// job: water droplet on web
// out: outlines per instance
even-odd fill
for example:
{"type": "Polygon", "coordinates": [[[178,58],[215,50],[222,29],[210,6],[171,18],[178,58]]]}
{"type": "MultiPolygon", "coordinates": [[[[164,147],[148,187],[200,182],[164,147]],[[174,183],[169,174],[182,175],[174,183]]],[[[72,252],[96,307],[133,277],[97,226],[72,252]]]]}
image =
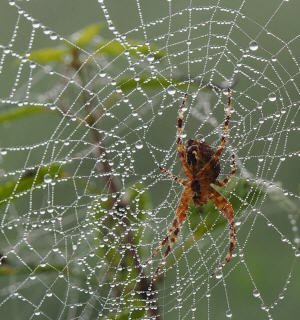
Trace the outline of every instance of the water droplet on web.
{"type": "Polygon", "coordinates": [[[298,257],[300,257],[300,250],[298,248],[295,252],[295,256],[298,257]]]}
{"type": "Polygon", "coordinates": [[[48,184],[52,182],[52,178],[50,174],[45,174],[44,177],[44,182],[48,184]]]}
{"type": "Polygon", "coordinates": [[[276,62],[277,60],[278,59],[274,56],[272,56],[271,59],[272,62],[276,62]]]}
{"type": "Polygon", "coordinates": [[[268,100],[272,102],[276,101],[276,95],[274,93],[270,93],[268,96],[268,100]]]}
{"type": "Polygon", "coordinates": [[[107,195],[103,195],[100,197],[101,201],[107,201],[108,200],[108,196],[107,195]]]}
{"type": "Polygon", "coordinates": [[[167,91],[168,93],[168,94],[173,96],[176,92],[176,91],[172,86],[170,89],[169,87],[167,91]]]}
{"type": "Polygon", "coordinates": [[[7,150],[5,149],[1,149],[0,152],[1,155],[6,155],[7,154],[7,150]]]}
{"type": "Polygon", "coordinates": [[[147,58],[148,62],[153,62],[154,60],[154,56],[150,56],[147,58]]]}
{"type": "Polygon", "coordinates": [[[58,35],[53,33],[53,34],[50,35],[50,39],[53,40],[57,40],[58,39],[58,35]]]}
{"type": "Polygon", "coordinates": [[[106,76],[106,73],[104,72],[100,72],[99,75],[102,79],[103,78],[106,76]]]}
{"type": "Polygon", "coordinates": [[[135,145],[136,149],[140,150],[141,149],[143,148],[143,144],[141,142],[137,142],[135,145]]]}
{"type": "Polygon", "coordinates": [[[39,24],[41,23],[35,22],[32,24],[33,28],[37,29],[38,28],[42,25],[39,24]]]}
{"type": "Polygon", "coordinates": [[[251,41],[249,44],[249,49],[252,51],[256,51],[258,49],[258,45],[256,41],[251,41]]]}
{"type": "Polygon", "coordinates": [[[29,66],[31,69],[35,69],[36,68],[36,64],[33,62],[32,61],[29,65],[29,66]]]}
{"type": "Polygon", "coordinates": [[[260,291],[259,293],[258,289],[254,289],[253,292],[253,296],[256,298],[260,297],[260,291]]]}
{"type": "Polygon", "coordinates": [[[221,270],[217,270],[215,274],[215,278],[217,279],[221,279],[222,277],[222,271],[221,270]]]}
{"type": "Polygon", "coordinates": [[[232,313],[230,309],[229,308],[226,312],[226,318],[232,318],[232,313]]]}

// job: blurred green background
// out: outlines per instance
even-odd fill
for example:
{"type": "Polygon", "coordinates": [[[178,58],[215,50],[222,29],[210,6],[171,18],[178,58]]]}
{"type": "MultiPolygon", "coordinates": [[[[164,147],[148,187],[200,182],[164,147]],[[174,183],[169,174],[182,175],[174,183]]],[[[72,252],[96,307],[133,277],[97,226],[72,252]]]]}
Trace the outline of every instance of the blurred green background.
{"type": "MultiPolygon", "coordinates": [[[[208,81],[217,84],[232,78],[235,69],[234,104],[229,145],[223,156],[224,166],[222,174],[228,171],[230,155],[234,151],[240,160],[237,179],[247,178],[242,167],[252,174],[251,182],[258,185],[263,181],[279,184],[288,193],[264,191],[262,198],[248,200],[245,211],[238,210],[240,222],[236,261],[226,268],[221,282],[210,276],[216,261],[227,252],[227,226],[213,229],[210,236],[194,244],[157,285],[159,314],[165,319],[225,319],[229,303],[234,319],[287,319],[296,319],[300,311],[299,298],[299,258],[295,260],[295,239],[299,222],[299,133],[294,129],[299,123],[299,61],[300,52],[298,15],[300,3],[296,1],[245,1],[104,1],[105,8],[96,1],[15,1],[24,12],[60,36],[73,42],[75,32],[95,23],[103,24],[98,41],[115,39],[116,35],[107,26],[107,19],[111,21],[118,32],[143,43],[147,42],[164,51],[164,57],[154,65],[154,74],[185,81],[174,96],[166,94],[166,90],[155,86],[140,90],[127,90],[132,108],[124,101],[108,100],[115,88],[109,84],[114,79],[132,79],[134,72],[150,72],[147,63],[136,57],[135,71],[131,72],[125,55],[98,57],[86,66],[85,77],[93,82],[85,87],[97,93],[99,109],[111,104],[111,116],[104,117],[96,126],[104,135],[109,158],[113,157],[115,172],[124,178],[120,184],[123,191],[138,182],[146,186],[147,202],[142,208],[146,213],[138,222],[145,225],[140,240],[143,261],[162,238],[173,216],[181,189],[160,177],[157,168],[161,162],[175,173],[181,175],[176,159],[175,138],[177,107],[183,91],[188,90],[190,107],[201,112],[208,92],[211,115],[220,125],[224,119],[223,106],[226,102],[226,96],[215,90],[199,90],[208,81]],[[247,49],[251,40],[258,42],[258,51],[252,53],[247,49]],[[276,92],[277,98],[275,105],[268,101],[269,92],[276,92]],[[263,69],[274,55],[277,60],[270,68],[263,69]],[[260,293],[260,298],[253,297],[254,283],[260,293]],[[231,21],[233,29],[230,24],[213,24],[213,21],[231,21]],[[221,58],[217,54],[224,45],[227,50],[221,58]],[[102,69],[107,83],[97,78],[102,69]],[[121,136],[129,150],[117,143],[121,136]],[[126,177],[123,170],[126,166],[133,167],[126,177]],[[164,220],[153,221],[150,212],[164,220]],[[144,148],[132,151],[139,142],[144,148]],[[187,54],[187,37],[192,40],[187,54]],[[280,164],[279,156],[288,158],[280,164]],[[263,168],[257,161],[263,157],[263,168]],[[265,138],[273,135],[272,143],[265,138]],[[221,254],[214,249],[213,240],[221,254]],[[136,110],[137,116],[132,116],[132,110],[136,110]],[[212,21],[202,26],[201,22],[212,21]],[[263,126],[258,126],[263,117],[263,126]]],[[[2,222],[0,244],[0,253],[15,252],[2,261],[0,316],[15,319],[106,319],[131,319],[129,314],[112,311],[123,303],[109,288],[105,279],[97,292],[93,281],[99,261],[87,255],[100,244],[91,242],[96,228],[91,212],[102,219],[102,211],[93,205],[93,195],[110,193],[105,181],[97,176],[95,156],[80,159],[80,153],[93,146],[89,130],[76,120],[84,118],[83,101],[75,99],[82,91],[70,78],[76,73],[68,68],[73,57],[68,53],[61,62],[39,63],[34,70],[27,60],[19,74],[19,58],[9,52],[2,62],[1,85],[1,111],[3,116],[26,101],[31,105],[41,102],[48,112],[36,111],[1,123],[0,136],[2,184],[1,207],[2,222]],[[23,182],[28,169],[45,167],[50,174],[64,180],[52,187],[45,185],[11,200],[12,205],[6,206],[8,185],[13,178],[23,182]],[[31,69],[34,73],[33,82],[26,97],[31,69]],[[52,267],[43,272],[38,268],[47,261],[52,267]],[[70,107],[69,114],[60,113],[62,105],[70,107]],[[62,170],[50,167],[65,160],[62,170]],[[48,65],[58,74],[42,68],[48,65]],[[56,205],[57,215],[48,209],[56,205]],[[76,254],[70,249],[78,243],[76,254]],[[60,270],[65,263],[68,270],[60,270]],[[12,177],[4,175],[13,171],[12,177]]],[[[44,47],[66,48],[64,41],[60,38],[52,40],[37,28],[32,47],[28,49],[33,21],[26,22],[22,12],[12,49],[22,57],[44,47]]],[[[18,9],[0,0],[0,33],[1,55],[9,47],[18,19],[18,9]]],[[[218,128],[211,126],[207,118],[201,121],[190,111],[186,116],[188,137],[203,137],[216,147],[219,137],[218,128]]],[[[86,61],[93,47],[89,45],[79,50],[82,61],[86,61]]],[[[184,226],[182,241],[191,235],[191,226],[184,226]]],[[[42,184],[44,173],[28,173],[42,184]]],[[[107,260],[108,252],[99,259],[107,260]]]]}

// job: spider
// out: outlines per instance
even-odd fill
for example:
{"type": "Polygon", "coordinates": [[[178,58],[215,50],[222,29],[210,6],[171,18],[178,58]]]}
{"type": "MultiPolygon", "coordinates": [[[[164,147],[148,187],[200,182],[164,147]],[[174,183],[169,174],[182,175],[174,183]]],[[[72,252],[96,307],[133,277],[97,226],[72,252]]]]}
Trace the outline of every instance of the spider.
{"type": "Polygon", "coordinates": [[[210,199],[228,221],[230,230],[230,238],[229,251],[225,258],[225,263],[229,262],[232,258],[236,240],[235,233],[234,211],[229,201],[216,190],[214,189],[213,185],[221,186],[225,186],[236,171],[235,156],[232,155],[230,174],[222,181],[217,180],[220,172],[220,163],[219,159],[225,147],[227,140],[229,122],[231,115],[231,89],[228,87],[228,96],[227,111],[220,143],[216,151],[210,146],[202,140],[189,139],[184,146],[182,139],[183,113],[186,109],[187,97],[187,93],[183,98],[179,109],[177,125],[177,146],[180,163],[186,178],[184,179],[175,176],[165,168],[160,167],[160,171],[168,177],[172,179],[177,183],[183,186],[183,189],[173,222],[168,230],[167,235],[153,252],[151,257],[153,257],[161,251],[167,243],[167,247],[162,262],[157,268],[154,277],[155,280],[158,275],[166,258],[173,249],[182,225],[186,219],[189,204],[192,200],[196,205],[203,205],[210,199]]]}

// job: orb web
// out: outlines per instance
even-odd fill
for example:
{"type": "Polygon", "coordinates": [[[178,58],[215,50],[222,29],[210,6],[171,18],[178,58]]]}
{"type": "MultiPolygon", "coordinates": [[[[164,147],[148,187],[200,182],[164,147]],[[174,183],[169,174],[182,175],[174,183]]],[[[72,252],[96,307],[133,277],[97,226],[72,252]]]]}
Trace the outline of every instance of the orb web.
{"type": "Polygon", "coordinates": [[[196,319],[251,318],[253,313],[260,319],[280,319],[289,314],[289,310],[299,311],[297,282],[299,278],[299,176],[297,168],[299,161],[299,35],[291,22],[299,5],[294,1],[275,1],[261,9],[254,1],[150,1],[135,0],[126,2],[98,0],[84,5],[70,1],[58,3],[10,1],[2,5],[2,22],[5,31],[0,40],[1,111],[0,115],[1,183],[0,187],[1,223],[0,242],[1,264],[0,315],[20,319],[196,319]],[[232,88],[233,110],[229,126],[228,142],[221,158],[221,179],[229,173],[231,155],[235,153],[238,169],[233,180],[219,191],[234,205],[237,230],[237,242],[233,260],[222,267],[229,243],[229,229],[227,223],[210,203],[200,208],[191,205],[176,245],[166,260],[160,277],[154,283],[153,275],[162,258],[160,254],[150,259],[151,253],[165,236],[175,214],[182,188],[161,174],[158,168],[162,166],[184,178],[177,155],[176,128],[179,106],[184,93],[188,94],[187,109],[184,114],[183,138],[203,139],[215,149],[220,142],[226,109],[228,87],[232,88]]]}

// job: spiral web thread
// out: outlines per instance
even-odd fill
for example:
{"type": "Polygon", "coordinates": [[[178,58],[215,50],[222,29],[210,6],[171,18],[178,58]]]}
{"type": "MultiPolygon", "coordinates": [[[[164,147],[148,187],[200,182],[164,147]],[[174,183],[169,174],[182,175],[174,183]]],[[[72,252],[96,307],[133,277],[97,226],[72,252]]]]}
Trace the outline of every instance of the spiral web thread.
{"type": "MultiPolygon", "coordinates": [[[[7,186],[12,180],[16,182],[9,197],[1,196],[1,259],[0,316],[9,315],[14,319],[124,319],[199,319],[250,318],[254,314],[257,319],[283,319],[291,309],[299,313],[297,280],[299,276],[299,186],[296,178],[299,159],[299,35],[292,29],[283,38],[278,31],[286,9],[294,11],[295,1],[272,1],[262,18],[255,17],[248,1],[232,2],[231,6],[225,1],[160,1],[152,11],[144,0],[129,1],[127,10],[137,19],[128,19],[129,28],[121,27],[117,16],[118,2],[100,0],[92,4],[87,1],[86,10],[97,10],[108,38],[124,46],[124,51],[112,58],[77,46],[72,38],[50,28],[37,16],[33,3],[14,1],[1,4],[3,11],[12,15],[0,45],[1,111],[24,110],[33,105],[41,107],[41,113],[1,126],[1,183],[7,186]],[[181,192],[181,187],[159,173],[160,165],[183,177],[176,153],[176,125],[178,108],[183,95],[188,93],[188,105],[184,115],[184,137],[203,139],[215,148],[219,143],[226,107],[226,89],[229,85],[233,89],[233,110],[230,126],[229,140],[221,159],[221,179],[229,172],[231,155],[236,154],[237,166],[236,181],[246,181],[250,187],[243,196],[228,185],[222,189],[229,201],[239,200],[243,205],[236,210],[237,244],[233,260],[225,267],[219,268],[228,250],[228,226],[222,222],[221,216],[214,218],[211,229],[198,238],[193,231],[208,221],[201,214],[195,225],[188,219],[158,281],[154,285],[150,279],[161,259],[159,255],[148,261],[150,254],[164,237],[176,210],[181,192]],[[83,64],[78,68],[71,69],[31,61],[30,52],[43,47],[51,46],[68,45],[77,49],[83,64]],[[152,53],[131,55],[132,39],[137,39],[147,46],[154,46],[165,53],[157,60],[152,53]],[[138,82],[146,73],[148,82],[158,78],[159,88],[147,88],[138,82]],[[118,83],[123,78],[134,79],[136,86],[124,91],[118,83]],[[20,190],[25,177],[35,177],[31,188],[20,190]],[[164,85],[166,79],[176,79],[181,85],[164,85]],[[138,203],[146,197],[150,199],[148,204],[141,208],[138,203]],[[130,192],[135,192],[136,198],[130,203],[130,192]],[[49,167],[56,167],[53,175],[49,167]],[[86,69],[83,78],[80,69],[86,69]],[[43,182],[37,182],[42,173],[43,182]]],[[[101,32],[94,41],[103,41],[101,32]]],[[[70,64],[70,56],[63,63],[70,64]]]]}

